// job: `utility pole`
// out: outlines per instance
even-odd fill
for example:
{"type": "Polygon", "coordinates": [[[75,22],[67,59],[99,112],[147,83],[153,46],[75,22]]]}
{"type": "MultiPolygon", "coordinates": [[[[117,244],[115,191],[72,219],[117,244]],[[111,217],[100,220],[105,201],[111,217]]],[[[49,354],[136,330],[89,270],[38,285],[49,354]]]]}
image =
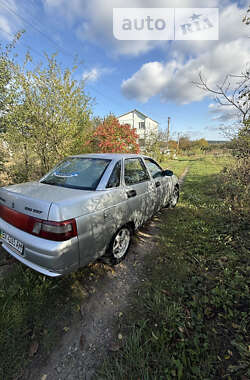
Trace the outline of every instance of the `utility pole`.
{"type": "Polygon", "coordinates": [[[168,117],[168,123],[167,138],[167,151],[168,149],[169,140],[170,128],[170,119],[172,118],[168,117]]]}
{"type": "Polygon", "coordinates": [[[177,154],[179,153],[179,149],[180,135],[182,134],[178,133],[177,147],[177,154]]]}

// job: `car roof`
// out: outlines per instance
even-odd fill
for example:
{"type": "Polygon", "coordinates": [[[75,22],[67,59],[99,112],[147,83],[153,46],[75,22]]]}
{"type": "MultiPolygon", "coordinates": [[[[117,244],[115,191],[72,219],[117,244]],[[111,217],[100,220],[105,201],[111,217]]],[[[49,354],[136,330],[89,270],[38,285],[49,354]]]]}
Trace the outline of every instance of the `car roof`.
{"type": "Polygon", "coordinates": [[[106,159],[115,160],[119,160],[123,158],[130,158],[143,157],[147,157],[147,156],[135,154],[123,153],[90,153],[86,154],[81,154],[72,156],[70,157],[88,158],[95,158],[106,159]]]}

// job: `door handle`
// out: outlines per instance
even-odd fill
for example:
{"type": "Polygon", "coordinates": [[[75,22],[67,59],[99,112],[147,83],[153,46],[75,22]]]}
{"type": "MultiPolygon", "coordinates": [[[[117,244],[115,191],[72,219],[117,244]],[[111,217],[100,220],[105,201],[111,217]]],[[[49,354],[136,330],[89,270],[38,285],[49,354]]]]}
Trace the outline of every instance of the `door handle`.
{"type": "Polygon", "coordinates": [[[135,197],[137,193],[136,194],[136,190],[130,190],[128,191],[127,192],[127,196],[128,198],[133,197],[135,197]]]}
{"type": "Polygon", "coordinates": [[[158,182],[155,182],[155,186],[157,187],[161,186],[161,184],[158,180],[158,182]]]}

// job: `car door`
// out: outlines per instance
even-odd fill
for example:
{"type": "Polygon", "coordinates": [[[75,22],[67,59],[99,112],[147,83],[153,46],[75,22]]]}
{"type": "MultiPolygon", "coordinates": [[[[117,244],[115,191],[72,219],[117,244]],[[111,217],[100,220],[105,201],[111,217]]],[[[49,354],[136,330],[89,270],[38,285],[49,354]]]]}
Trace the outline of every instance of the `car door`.
{"type": "Polygon", "coordinates": [[[164,192],[165,190],[164,185],[164,181],[162,175],[162,170],[160,166],[154,161],[153,160],[148,158],[144,158],[145,163],[153,179],[153,181],[156,191],[156,198],[155,211],[158,211],[163,205],[164,192]]]}
{"type": "Polygon", "coordinates": [[[142,158],[138,157],[133,158],[128,158],[124,160],[124,182],[127,198],[127,203],[130,215],[130,220],[134,221],[136,229],[144,222],[152,216],[155,206],[155,197],[152,197],[150,190],[152,185],[150,177],[142,158]]]}
{"type": "Polygon", "coordinates": [[[145,163],[153,179],[157,194],[156,196],[156,200],[155,211],[157,211],[161,208],[165,206],[167,203],[169,198],[170,188],[170,182],[169,177],[163,175],[163,171],[161,167],[152,159],[148,158],[144,158],[145,163]]]}

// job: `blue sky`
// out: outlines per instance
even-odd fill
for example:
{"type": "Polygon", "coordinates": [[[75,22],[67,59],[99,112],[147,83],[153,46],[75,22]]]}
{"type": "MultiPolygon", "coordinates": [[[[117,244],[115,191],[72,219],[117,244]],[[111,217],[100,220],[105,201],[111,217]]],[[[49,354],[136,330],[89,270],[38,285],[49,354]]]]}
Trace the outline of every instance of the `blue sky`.
{"type": "Polygon", "coordinates": [[[202,71],[212,87],[223,80],[226,74],[240,74],[250,59],[250,29],[241,22],[247,7],[247,1],[234,2],[225,0],[208,0],[202,3],[202,7],[219,7],[219,41],[120,41],[114,38],[113,33],[112,16],[113,8],[136,7],[177,7],[190,8],[201,7],[201,2],[196,0],[105,0],[0,0],[0,38],[2,44],[6,44],[18,30],[25,29],[26,31],[17,46],[20,61],[28,48],[35,62],[43,61],[43,52],[51,53],[58,52],[58,61],[64,66],[71,66],[76,54],[83,62],[76,73],[77,79],[86,79],[86,91],[95,98],[94,115],[104,116],[110,112],[119,115],[135,108],[148,115],[160,123],[160,128],[164,130],[167,125],[167,117],[171,116],[171,134],[175,137],[177,133],[189,134],[192,139],[204,137],[211,140],[222,140],[226,138],[217,129],[232,119],[233,111],[230,107],[219,108],[211,97],[193,85],[192,81],[198,80],[198,72],[202,71]]]}

